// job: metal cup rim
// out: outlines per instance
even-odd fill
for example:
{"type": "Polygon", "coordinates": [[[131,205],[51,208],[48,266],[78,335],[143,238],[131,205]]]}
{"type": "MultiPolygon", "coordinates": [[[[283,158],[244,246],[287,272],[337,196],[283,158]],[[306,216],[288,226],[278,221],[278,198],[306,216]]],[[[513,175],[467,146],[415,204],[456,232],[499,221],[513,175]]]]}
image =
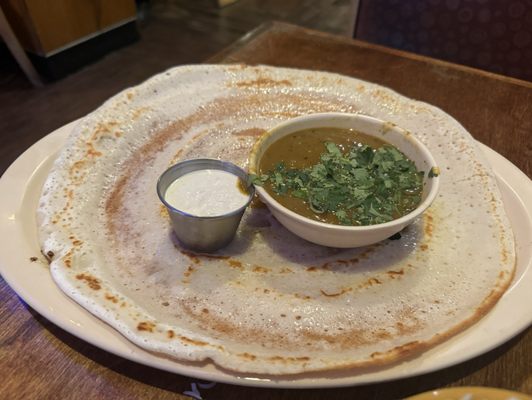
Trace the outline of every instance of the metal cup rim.
{"type": "Polygon", "coordinates": [[[209,158],[197,158],[195,159],[190,159],[179,162],[166,169],[160,176],[157,181],[157,193],[161,202],[171,211],[190,218],[199,219],[215,220],[230,217],[239,214],[249,206],[255,194],[255,188],[251,183],[247,172],[232,162],[209,158]],[[164,197],[164,193],[161,193],[161,182],[163,177],[174,170],[183,167],[183,165],[192,162],[212,162],[216,166],[221,168],[212,167],[214,168],[198,168],[198,170],[205,169],[217,169],[232,173],[240,179],[244,180],[242,177],[237,175],[223,167],[229,167],[240,172],[243,175],[247,176],[246,187],[249,193],[248,200],[244,205],[239,208],[228,213],[212,216],[200,216],[187,213],[174,207],[167,202],[164,197]]]}

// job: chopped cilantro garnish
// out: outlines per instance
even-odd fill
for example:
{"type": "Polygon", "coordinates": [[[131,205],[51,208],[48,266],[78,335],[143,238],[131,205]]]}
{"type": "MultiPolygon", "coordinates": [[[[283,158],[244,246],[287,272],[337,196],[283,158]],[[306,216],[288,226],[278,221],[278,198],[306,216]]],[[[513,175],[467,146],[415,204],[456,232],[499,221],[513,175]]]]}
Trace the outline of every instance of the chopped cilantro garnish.
{"type": "Polygon", "coordinates": [[[428,175],[429,178],[433,178],[439,176],[440,172],[439,168],[437,167],[432,167],[429,172],[428,175]]]}
{"type": "Polygon", "coordinates": [[[261,186],[268,180],[268,176],[267,175],[263,175],[249,174],[249,177],[252,184],[255,185],[261,186]]]}
{"type": "Polygon", "coordinates": [[[303,200],[314,213],[333,215],[340,224],[349,225],[367,225],[383,223],[400,217],[415,209],[421,201],[423,172],[417,170],[414,163],[392,145],[385,145],[376,149],[366,145],[357,145],[343,152],[333,143],[328,141],[318,163],[303,169],[288,169],[283,162],[277,164],[274,169],[261,176],[252,176],[252,182],[257,185],[262,185],[280,195],[289,195],[303,200]]]}

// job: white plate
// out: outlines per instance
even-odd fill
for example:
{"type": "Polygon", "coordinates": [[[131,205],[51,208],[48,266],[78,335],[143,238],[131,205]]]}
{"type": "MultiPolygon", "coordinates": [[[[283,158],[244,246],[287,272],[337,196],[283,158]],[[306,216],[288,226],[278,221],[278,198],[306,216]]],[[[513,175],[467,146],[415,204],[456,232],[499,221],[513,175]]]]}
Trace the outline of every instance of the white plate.
{"type": "Polygon", "coordinates": [[[518,265],[513,283],[494,308],[479,322],[469,329],[414,359],[391,367],[371,372],[349,371],[339,371],[304,374],[289,377],[249,376],[220,370],[210,363],[191,363],[177,362],[151,354],[134,345],[112,328],[95,317],[65,295],[53,282],[39,248],[35,220],[35,211],[43,182],[58,152],[72,128],[73,122],[55,131],[35,144],[16,160],[0,179],[0,262],[0,272],[7,282],[24,301],[49,320],[77,337],[114,354],[136,362],[164,370],[211,381],[250,386],[287,388],[336,387],[372,383],[418,375],[447,367],[464,361],[491,350],[527,328],[532,322],[532,304],[530,297],[532,286],[532,181],[510,162],[486,146],[480,145],[494,169],[501,189],[505,206],[515,234],[518,265]],[[31,262],[29,257],[39,257],[39,262],[31,262]]]}

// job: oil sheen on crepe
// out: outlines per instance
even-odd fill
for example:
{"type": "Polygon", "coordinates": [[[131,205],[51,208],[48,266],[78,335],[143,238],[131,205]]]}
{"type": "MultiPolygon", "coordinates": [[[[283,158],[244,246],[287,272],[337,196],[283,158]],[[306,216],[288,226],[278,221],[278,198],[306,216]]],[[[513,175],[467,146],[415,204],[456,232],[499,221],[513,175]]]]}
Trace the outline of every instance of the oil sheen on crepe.
{"type": "Polygon", "coordinates": [[[406,98],[380,86],[335,74],[268,67],[198,65],[174,68],[112,98],[78,124],[58,158],[44,186],[37,216],[43,253],[50,253],[52,278],[66,294],[142,348],[188,361],[212,360],[217,365],[234,371],[268,374],[287,374],[331,369],[386,365],[415,355],[473,324],[493,306],[512,280],[515,261],[513,237],[493,175],[471,137],[454,119],[435,107],[406,98]],[[246,168],[249,152],[257,137],[266,129],[297,115],[329,111],[361,113],[395,123],[416,135],[433,153],[442,173],[440,194],[426,214],[403,232],[401,240],[389,240],[364,248],[344,250],[313,245],[286,231],[263,207],[248,208],[233,244],[212,255],[194,254],[183,249],[173,236],[168,216],[157,198],[155,186],[160,173],[179,160],[202,157],[226,159],[246,168]]]}

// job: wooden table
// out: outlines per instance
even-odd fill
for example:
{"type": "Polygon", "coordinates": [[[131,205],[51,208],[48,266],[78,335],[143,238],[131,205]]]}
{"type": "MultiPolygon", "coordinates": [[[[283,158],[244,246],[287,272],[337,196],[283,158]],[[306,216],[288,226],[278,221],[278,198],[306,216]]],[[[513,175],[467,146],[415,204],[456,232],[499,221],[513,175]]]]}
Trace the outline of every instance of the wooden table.
{"type": "MultiPolygon", "coordinates": [[[[502,154],[530,177],[532,153],[532,84],[407,53],[280,23],[272,23],[261,26],[209,61],[223,63],[265,64],[336,72],[387,86],[407,96],[433,104],[441,108],[461,122],[475,138],[502,154]]],[[[0,399],[90,399],[95,398],[118,399],[163,399],[186,398],[183,392],[192,391],[196,380],[147,367],[119,358],[82,341],[57,327],[25,305],[4,281],[0,279],[0,368],[2,375],[0,386],[0,399]]],[[[307,399],[395,399],[443,386],[491,386],[532,393],[532,330],[528,329],[507,343],[477,358],[450,368],[418,377],[382,384],[338,389],[302,390],[258,389],[219,384],[209,389],[198,388],[204,399],[259,399],[282,398],[307,399]]]]}

